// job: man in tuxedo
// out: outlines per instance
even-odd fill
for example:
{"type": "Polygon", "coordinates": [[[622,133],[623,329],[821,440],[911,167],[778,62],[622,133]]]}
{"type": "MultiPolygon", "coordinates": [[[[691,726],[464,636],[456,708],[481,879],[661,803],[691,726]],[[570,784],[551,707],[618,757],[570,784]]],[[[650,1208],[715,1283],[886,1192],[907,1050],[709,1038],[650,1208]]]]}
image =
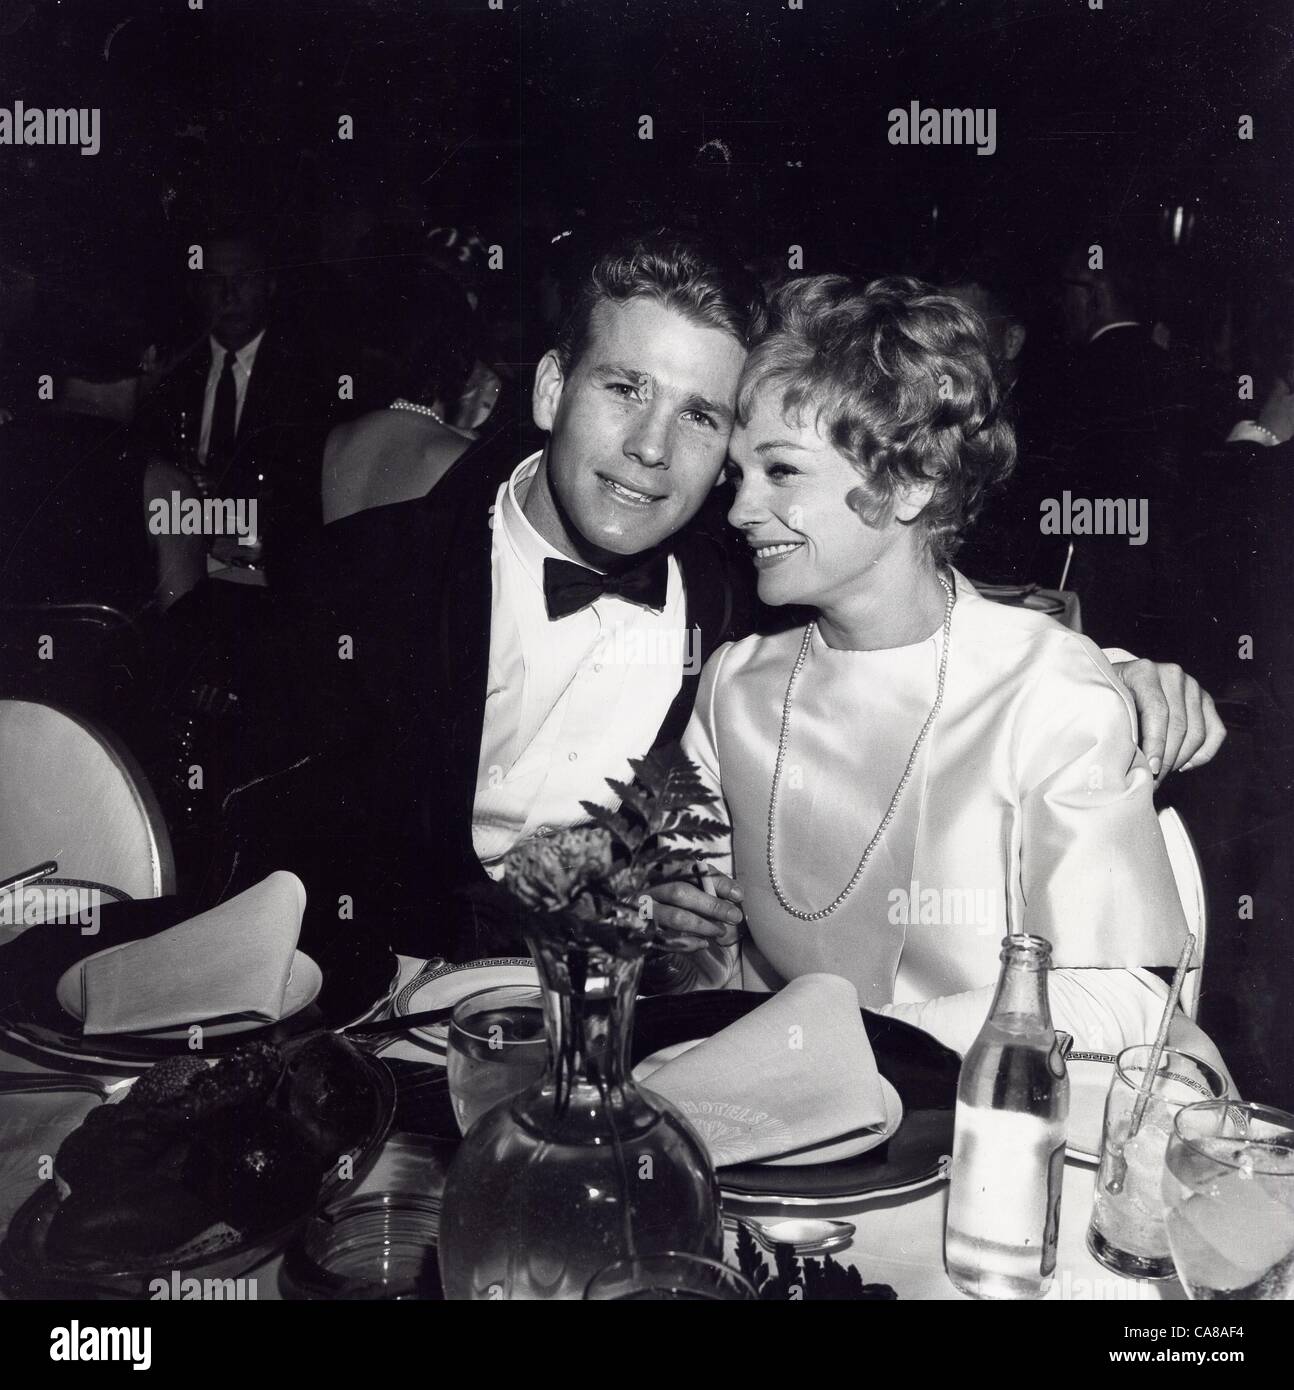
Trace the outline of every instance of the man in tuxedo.
{"type": "MultiPolygon", "coordinates": [[[[325,529],[321,551],[296,570],[291,590],[292,655],[279,684],[290,695],[310,694],[309,707],[279,717],[275,754],[230,811],[242,835],[241,871],[249,878],[271,867],[297,868],[321,914],[354,913],[409,952],[473,954],[499,949],[478,893],[465,909],[458,895],[500,877],[505,853],[525,838],[585,819],[580,800],[615,804],[605,778],[628,776],[628,759],[679,737],[687,721],[702,663],[718,645],[751,632],[761,615],[718,487],[747,346],[763,324],[762,296],[747,274],[721,254],[674,235],[659,234],[614,245],[593,264],[536,376],[533,417],[547,438],[529,452],[506,430],[479,442],[423,499],[360,513],[325,529]]],[[[1171,672],[1172,715],[1150,664],[1133,663],[1131,677],[1155,755],[1210,757],[1222,734],[1207,722],[1208,698],[1171,672]]],[[[695,938],[733,940],[741,922],[740,889],[723,879],[712,890],[674,884],[656,894],[662,925],[695,938]]]]}
{"type": "MultiPolygon", "coordinates": [[[[269,533],[267,564],[273,567],[275,554],[320,523],[319,468],[333,397],[326,375],[274,314],[277,283],[260,238],[241,230],[220,234],[203,243],[204,263],[193,293],[208,332],[175,365],[155,395],[152,432],[169,445],[180,444],[197,464],[200,475],[216,495],[258,500],[258,530],[269,533]]],[[[219,561],[236,563],[247,557],[235,538],[221,538],[212,548],[219,561]]]]}

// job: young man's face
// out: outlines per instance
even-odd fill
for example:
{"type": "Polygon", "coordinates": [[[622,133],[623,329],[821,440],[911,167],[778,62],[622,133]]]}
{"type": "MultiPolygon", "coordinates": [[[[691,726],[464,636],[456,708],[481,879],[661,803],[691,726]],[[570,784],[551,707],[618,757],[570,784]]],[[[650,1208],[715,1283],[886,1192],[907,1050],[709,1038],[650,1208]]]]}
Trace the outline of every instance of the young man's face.
{"type": "Polygon", "coordinates": [[[721,473],[733,420],[737,388],[746,353],[739,341],[722,330],[700,325],[648,298],[637,298],[622,303],[604,302],[595,307],[585,348],[567,376],[551,352],[541,361],[534,397],[536,423],[550,434],[544,464],[525,503],[526,515],[546,539],[576,557],[597,565],[652,549],[679,530],[696,514],[721,473]]]}

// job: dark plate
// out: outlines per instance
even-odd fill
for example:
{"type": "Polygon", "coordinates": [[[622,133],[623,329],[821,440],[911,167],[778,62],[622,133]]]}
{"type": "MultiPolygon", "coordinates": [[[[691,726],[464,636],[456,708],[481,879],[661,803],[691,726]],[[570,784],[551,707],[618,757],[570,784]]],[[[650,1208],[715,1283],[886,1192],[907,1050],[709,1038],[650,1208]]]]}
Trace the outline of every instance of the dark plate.
{"type": "MultiPolygon", "coordinates": [[[[68,1059],[146,1065],[168,1055],[189,1053],[187,1039],[154,1039],[144,1035],[98,1035],[83,1040],[78,1022],[65,1013],[54,995],[59,978],[77,961],[119,943],[148,937],[194,915],[175,898],[109,904],[102,909],[98,934],[84,937],[77,926],[50,924],[32,927],[0,950],[0,1031],[7,1037],[68,1059]]],[[[203,1055],[218,1056],[253,1040],[280,1043],[321,1028],[336,1029],[363,1017],[392,990],[399,965],[389,947],[364,931],[348,930],[340,923],[335,933],[300,943],[322,970],[323,985],[314,1003],[285,1021],[221,1037],[205,1037],[203,1055]]]]}
{"type": "MultiPolygon", "coordinates": [[[[778,1167],[754,1164],[719,1169],[719,1180],[725,1195],[744,1200],[792,1201],[815,1204],[890,1194],[925,1185],[945,1175],[952,1148],[959,1057],[928,1034],[906,1023],[862,1010],[879,1073],[893,1084],[903,1103],[904,1118],[897,1132],[884,1144],[853,1158],[812,1166],[778,1167]]],[[[660,996],[639,1001],[632,1050],[633,1065],[664,1047],[711,1036],[767,1002],[767,994],[724,990],[677,996],[660,996]]]]}
{"type": "Polygon", "coordinates": [[[45,1237],[60,1200],[55,1181],[44,1182],[13,1216],[0,1249],[0,1276],[6,1292],[16,1298],[148,1298],[150,1281],[176,1272],[180,1278],[233,1279],[255,1267],[283,1248],[312,1213],[356,1187],[375,1158],[389,1130],[396,1105],[395,1083],[383,1061],[355,1048],[365,1071],[368,1107],[363,1134],[348,1151],[352,1164],[351,1176],[342,1179],[333,1165],[314,1195],[305,1197],[299,1209],[286,1215],[269,1229],[253,1231],[212,1251],[184,1256],[166,1252],[151,1255],[137,1267],[111,1262],[65,1265],[48,1257],[45,1237]]]}

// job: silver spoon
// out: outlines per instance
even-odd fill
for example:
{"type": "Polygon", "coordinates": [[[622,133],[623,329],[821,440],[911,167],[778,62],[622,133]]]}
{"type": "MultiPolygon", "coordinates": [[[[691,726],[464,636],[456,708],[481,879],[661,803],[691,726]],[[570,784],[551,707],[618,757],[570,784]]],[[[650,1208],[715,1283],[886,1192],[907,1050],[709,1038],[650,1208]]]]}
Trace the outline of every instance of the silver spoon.
{"type": "Polygon", "coordinates": [[[746,1226],[759,1244],[769,1251],[774,1253],[779,1246],[789,1246],[797,1256],[823,1254],[846,1248],[852,1243],[857,1228],[851,1222],[817,1218],[786,1218],[766,1222],[745,1217],[739,1218],[725,1216],[725,1223],[731,1227],[746,1226]]]}

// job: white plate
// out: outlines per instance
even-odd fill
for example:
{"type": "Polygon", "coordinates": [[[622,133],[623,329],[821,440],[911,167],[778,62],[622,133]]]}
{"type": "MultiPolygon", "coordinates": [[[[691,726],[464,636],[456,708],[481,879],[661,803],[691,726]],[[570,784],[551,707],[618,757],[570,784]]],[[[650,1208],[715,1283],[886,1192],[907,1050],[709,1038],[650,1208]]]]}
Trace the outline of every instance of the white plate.
{"type": "Polygon", "coordinates": [[[1093,1163],[1099,1162],[1106,1099],[1115,1070],[1115,1057],[1092,1053],[1073,1053],[1065,1060],[1070,1083],[1069,1120],[1067,1130],[1067,1152],[1069,1157],[1093,1163]]]}
{"type": "MultiPolygon", "coordinates": [[[[539,986],[538,972],[533,960],[527,957],[485,959],[458,965],[446,964],[425,977],[411,993],[400,992],[394,1011],[396,1018],[428,1010],[452,1007],[468,996],[486,989],[507,985],[539,986]]],[[[449,1023],[411,1030],[419,1039],[442,1057],[446,1055],[449,1023]]]]}
{"type": "Polygon", "coordinates": [[[722,1169],[719,1173],[722,1197],[725,1204],[733,1203],[766,1209],[747,1213],[755,1217],[785,1215],[784,1208],[841,1208],[859,1210],[864,1204],[880,1199],[886,1200],[899,1196],[917,1192],[948,1181],[949,1172],[945,1170],[909,1182],[862,1193],[851,1193],[832,1196],[800,1196],[736,1191],[722,1186],[722,1169]]]}
{"type": "MultiPolygon", "coordinates": [[[[760,1166],[792,1167],[824,1164],[861,1155],[885,1142],[898,1130],[903,1116],[902,1102],[897,1092],[887,1079],[880,1077],[886,1111],[886,1122],[882,1128],[858,1132],[766,1161],[760,1166]]],[[[650,1076],[662,1066],[706,1040],[695,1039],[662,1048],[643,1060],[634,1068],[633,1079],[641,1084],[648,1083],[650,1076]]]]}
{"type": "MultiPolygon", "coordinates": [[[[322,989],[322,972],[316,962],[299,950],[294,955],[279,1022],[286,1020],[310,1005],[322,989]]],[[[56,996],[64,1011],[79,1021],[83,1019],[81,980],[81,968],[84,962],[79,962],[62,975],[56,988],[56,996]]],[[[202,1025],[204,1033],[212,1037],[222,1037],[266,1028],[267,1020],[246,1016],[238,1016],[211,1023],[195,1020],[202,1025]]],[[[141,1032],[136,1035],[161,1040],[183,1040],[188,1034],[189,1025],[141,1032]]]]}

